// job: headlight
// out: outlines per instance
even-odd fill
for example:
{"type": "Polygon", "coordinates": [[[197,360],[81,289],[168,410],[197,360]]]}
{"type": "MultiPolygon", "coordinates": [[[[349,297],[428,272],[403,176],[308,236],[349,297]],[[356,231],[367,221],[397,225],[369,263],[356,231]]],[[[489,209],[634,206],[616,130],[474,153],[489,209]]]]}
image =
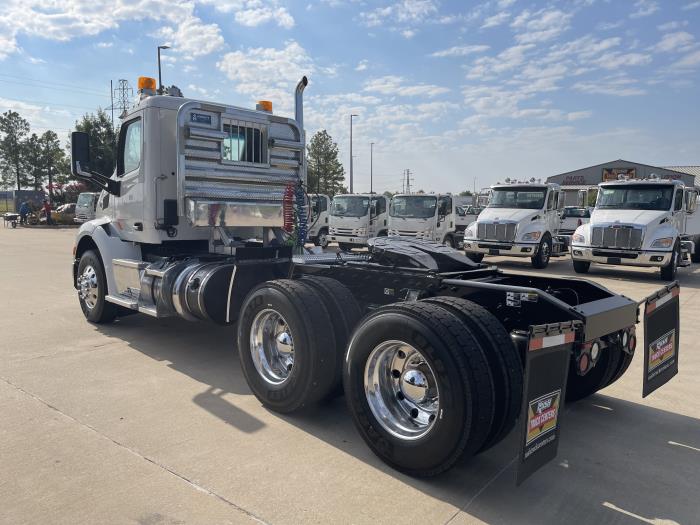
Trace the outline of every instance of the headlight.
{"type": "Polygon", "coordinates": [[[476,234],[475,230],[471,229],[466,229],[465,232],[465,238],[474,239],[476,238],[476,234]]]}
{"type": "Polygon", "coordinates": [[[535,241],[539,240],[541,236],[541,232],[537,231],[539,232],[532,232],[524,234],[522,238],[523,241],[535,241]]]}
{"type": "Polygon", "coordinates": [[[581,234],[574,234],[572,237],[572,241],[576,243],[585,243],[585,237],[581,234]]]}
{"type": "Polygon", "coordinates": [[[670,248],[673,246],[674,240],[672,237],[668,237],[664,238],[657,239],[652,243],[651,247],[654,248],[670,248]]]}

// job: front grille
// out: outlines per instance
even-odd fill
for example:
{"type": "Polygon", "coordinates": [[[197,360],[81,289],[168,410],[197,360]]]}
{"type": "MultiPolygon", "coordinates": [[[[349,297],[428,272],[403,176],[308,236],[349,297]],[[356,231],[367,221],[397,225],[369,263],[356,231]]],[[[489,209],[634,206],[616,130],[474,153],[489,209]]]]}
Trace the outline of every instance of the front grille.
{"type": "Polygon", "coordinates": [[[346,236],[351,236],[353,235],[353,231],[352,229],[338,228],[336,229],[336,233],[337,235],[346,236]]]}
{"type": "Polygon", "coordinates": [[[398,234],[401,236],[417,237],[415,236],[417,236],[419,232],[415,231],[398,230],[398,234]]]}
{"type": "Polygon", "coordinates": [[[592,227],[592,245],[607,248],[632,249],[640,249],[642,242],[642,229],[629,226],[621,226],[617,227],[592,227]]]}
{"type": "Polygon", "coordinates": [[[505,241],[510,242],[514,240],[517,223],[477,223],[477,237],[481,240],[488,240],[505,241]]]}

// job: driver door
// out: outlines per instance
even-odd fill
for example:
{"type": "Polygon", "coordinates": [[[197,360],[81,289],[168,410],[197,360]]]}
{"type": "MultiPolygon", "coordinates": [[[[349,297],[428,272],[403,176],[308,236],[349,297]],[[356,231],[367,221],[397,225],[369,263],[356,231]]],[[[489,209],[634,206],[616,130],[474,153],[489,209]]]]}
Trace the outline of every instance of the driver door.
{"type": "Polygon", "coordinates": [[[684,203],[684,196],[685,192],[681,189],[677,189],[675,193],[673,204],[672,217],[672,221],[674,225],[678,232],[683,233],[685,232],[685,227],[686,215],[684,203]]]}
{"type": "Polygon", "coordinates": [[[125,239],[132,237],[138,232],[143,231],[144,203],[143,179],[145,170],[143,154],[143,142],[144,120],[142,116],[137,116],[122,124],[119,137],[117,153],[117,176],[121,183],[121,196],[114,197],[115,217],[117,226],[122,232],[125,239]]]}

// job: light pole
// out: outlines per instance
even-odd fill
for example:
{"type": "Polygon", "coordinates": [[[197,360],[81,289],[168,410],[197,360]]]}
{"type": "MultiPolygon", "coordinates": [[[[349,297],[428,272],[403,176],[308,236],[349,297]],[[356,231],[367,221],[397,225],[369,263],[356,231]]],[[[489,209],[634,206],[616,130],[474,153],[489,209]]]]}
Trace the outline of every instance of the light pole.
{"type": "Polygon", "coordinates": [[[160,45],[157,47],[158,67],[158,94],[163,94],[163,88],[161,70],[161,50],[169,49],[171,47],[167,45],[160,45]]]}
{"type": "Polygon", "coordinates": [[[356,114],[351,114],[350,117],[350,177],[349,186],[350,193],[353,193],[353,141],[352,137],[353,129],[353,118],[359,116],[356,114]]]}
{"type": "Polygon", "coordinates": [[[370,144],[370,194],[374,193],[373,192],[373,150],[374,142],[373,142],[371,143],[370,144]]]}

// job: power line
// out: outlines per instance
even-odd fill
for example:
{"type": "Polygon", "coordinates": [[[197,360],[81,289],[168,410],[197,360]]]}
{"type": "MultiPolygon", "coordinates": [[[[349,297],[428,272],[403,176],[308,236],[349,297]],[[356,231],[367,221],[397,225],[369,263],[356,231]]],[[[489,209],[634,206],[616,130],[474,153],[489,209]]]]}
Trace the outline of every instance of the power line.
{"type": "Polygon", "coordinates": [[[21,102],[31,104],[37,104],[45,106],[70,107],[71,108],[94,110],[95,108],[94,106],[92,107],[60,103],[56,103],[48,101],[29,100],[25,99],[7,98],[2,97],[0,100],[4,99],[5,100],[10,101],[21,102]]]}
{"type": "Polygon", "coordinates": [[[130,105],[130,99],[133,95],[133,90],[126,79],[119,79],[118,86],[114,89],[113,94],[116,100],[109,109],[113,110],[117,109],[121,110],[119,114],[120,116],[126,112],[130,105]]]}
{"type": "Polygon", "coordinates": [[[62,90],[79,91],[90,94],[93,94],[105,97],[108,96],[102,91],[83,88],[83,86],[43,80],[0,73],[0,77],[12,79],[18,79],[16,80],[6,80],[0,79],[0,82],[14,83],[24,85],[29,82],[39,85],[36,87],[47,87],[51,86],[55,89],[62,90]]]}

